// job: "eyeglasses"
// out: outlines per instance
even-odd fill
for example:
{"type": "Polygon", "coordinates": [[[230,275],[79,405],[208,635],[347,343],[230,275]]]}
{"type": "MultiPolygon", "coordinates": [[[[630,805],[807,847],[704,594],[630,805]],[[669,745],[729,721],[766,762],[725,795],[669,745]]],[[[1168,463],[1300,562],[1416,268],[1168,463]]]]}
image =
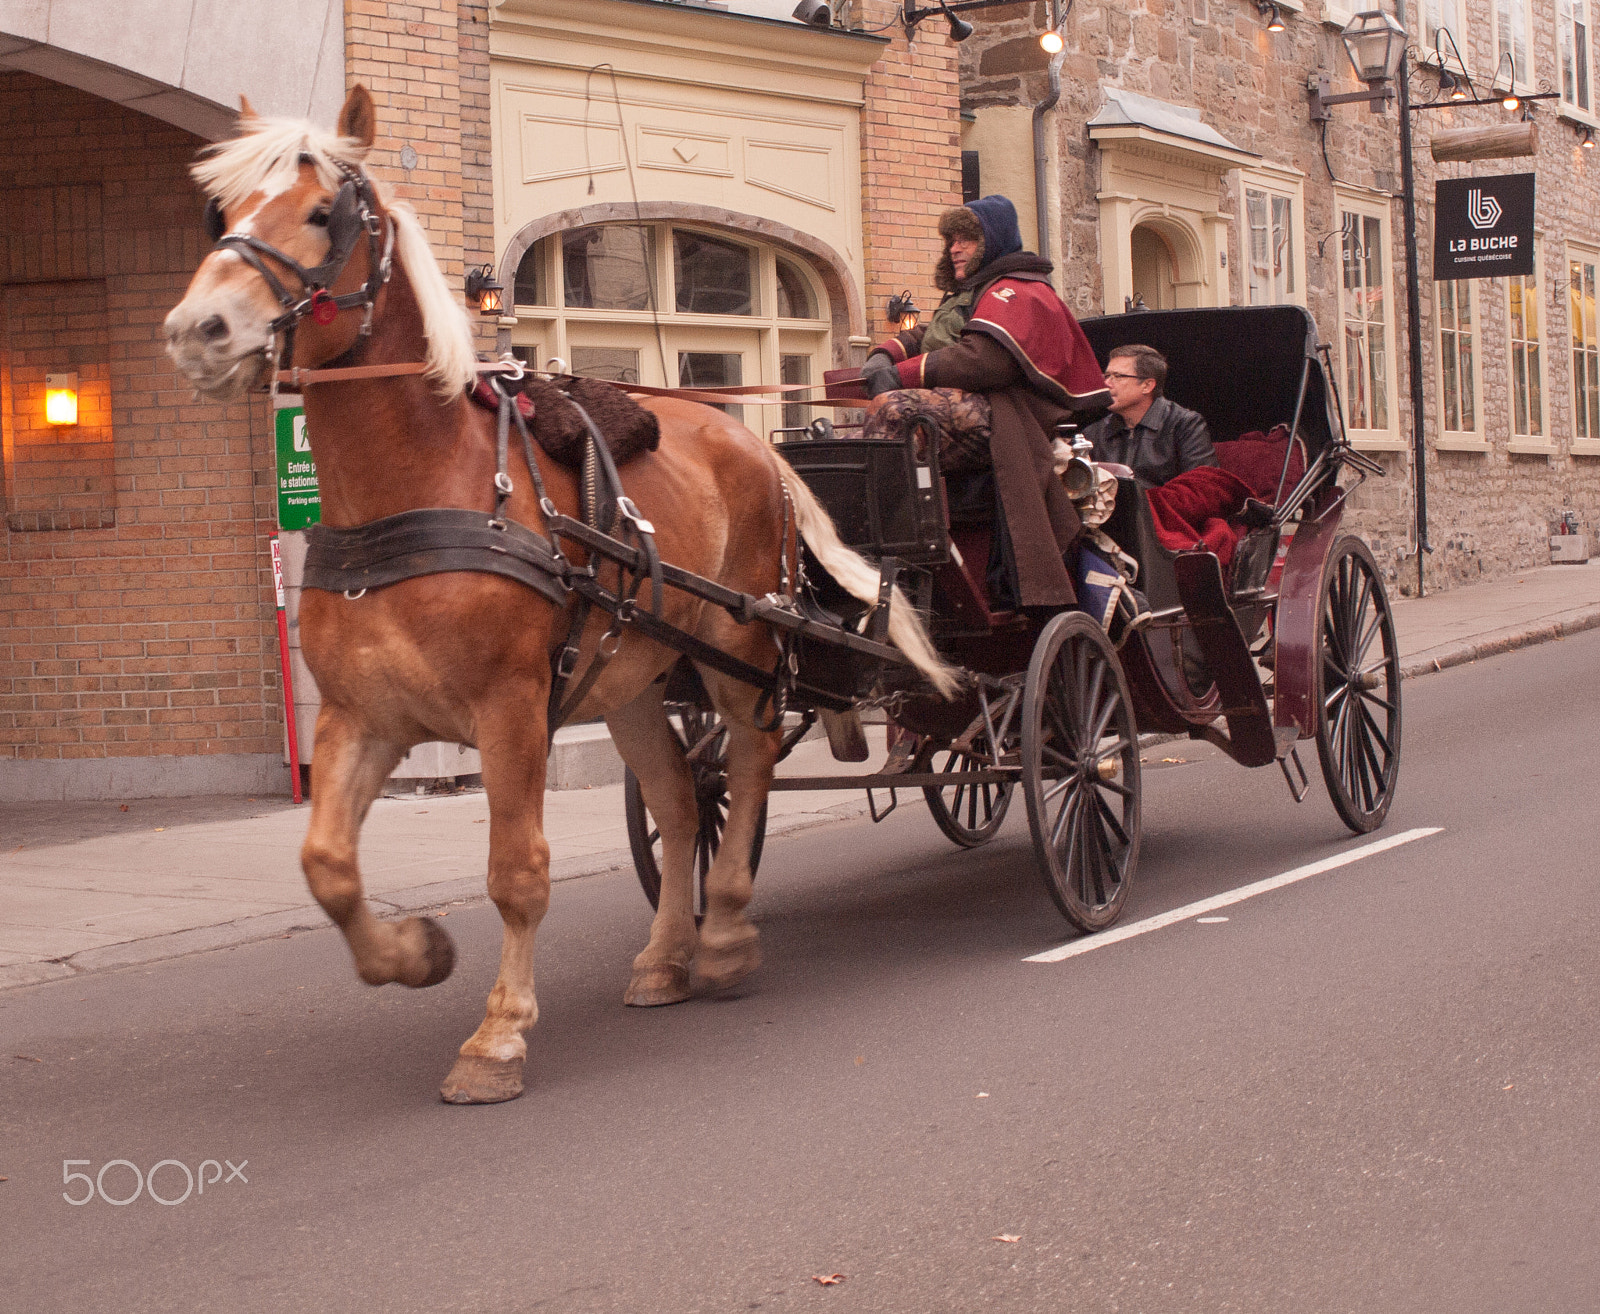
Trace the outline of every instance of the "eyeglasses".
{"type": "Polygon", "coordinates": [[[1135,374],[1119,372],[1108,372],[1104,373],[1103,377],[1107,380],[1112,380],[1117,379],[1138,381],[1141,377],[1135,374]]]}

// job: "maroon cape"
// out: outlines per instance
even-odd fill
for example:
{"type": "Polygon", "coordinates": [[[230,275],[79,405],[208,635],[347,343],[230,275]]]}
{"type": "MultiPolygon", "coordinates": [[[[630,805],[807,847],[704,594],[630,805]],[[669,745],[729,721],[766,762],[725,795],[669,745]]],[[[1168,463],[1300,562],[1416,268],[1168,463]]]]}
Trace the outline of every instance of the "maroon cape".
{"type": "Polygon", "coordinates": [[[1025,606],[1064,607],[1076,604],[1076,593],[1061,556],[1081,534],[1081,522],[1055,471],[1052,444],[1055,423],[1072,412],[1108,404],[1101,369],[1079,324],[1049,285],[1049,263],[1024,254],[1005,258],[1011,264],[979,293],[966,326],[956,344],[921,354],[921,327],[879,345],[894,360],[905,387],[952,387],[987,395],[991,408],[991,456],[1014,552],[1019,600],[1025,606]],[[1036,268],[1016,268],[1025,260],[1035,262],[1036,268]]]}

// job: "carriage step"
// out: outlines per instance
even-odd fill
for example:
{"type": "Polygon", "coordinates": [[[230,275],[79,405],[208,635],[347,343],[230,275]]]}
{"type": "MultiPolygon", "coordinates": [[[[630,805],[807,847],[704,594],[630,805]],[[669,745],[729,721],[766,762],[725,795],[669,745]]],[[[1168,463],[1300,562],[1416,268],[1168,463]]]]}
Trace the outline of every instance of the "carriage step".
{"type": "Polygon", "coordinates": [[[1281,757],[1272,726],[1272,719],[1250,649],[1230,607],[1218,558],[1210,552],[1187,552],[1172,561],[1179,591],[1192,632],[1204,655],[1207,671],[1218,687],[1228,728],[1226,735],[1208,726],[1205,736],[1243,765],[1261,767],[1281,757]]]}

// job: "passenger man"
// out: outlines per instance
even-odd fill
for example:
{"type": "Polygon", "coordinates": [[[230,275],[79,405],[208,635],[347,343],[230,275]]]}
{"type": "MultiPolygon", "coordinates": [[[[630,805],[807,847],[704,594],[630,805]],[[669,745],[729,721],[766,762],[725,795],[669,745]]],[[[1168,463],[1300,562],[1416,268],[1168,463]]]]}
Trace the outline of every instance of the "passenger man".
{"type": "Polygon", "coordinates": [[[1161,353],[1144,344],[1129,344],[1113,348],[1103,376],[1111,397],[1110,413],[1085,429],[1085,437],[1094,444],[1094,460],[1127,465],[1144,485],[1156,487],[1189,470],[1218,464],[1206,421],[1199,414],[1178,405],[1163,395],[1168,365],[1161,353]]]}

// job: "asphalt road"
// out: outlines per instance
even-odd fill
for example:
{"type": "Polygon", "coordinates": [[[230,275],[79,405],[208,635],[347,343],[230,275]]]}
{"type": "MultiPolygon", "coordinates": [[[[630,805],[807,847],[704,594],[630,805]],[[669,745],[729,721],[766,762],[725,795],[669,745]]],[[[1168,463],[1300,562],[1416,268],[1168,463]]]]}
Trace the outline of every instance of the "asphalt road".
{"type": "MultiPolygon", "coordinates": [[[[1383,834],[1436,825],[1440,833],[1194,920],[1050,965],[1022,959],[1070,938],[1035,876],[1022,806],[990,848],[965,854],[946,844],[921,808],[772,842],[757,887],[767,964],[738,996],[643,1013],[619,1005],[648,911],[628,876],[561,884],[540,942],[542,1020],[531,1043],[528,1094],[509,1106],[442,1107],[435,1087],[479,1015],[499,942],[492,908],[458,909],[448,918],[463,964],[450,982],[426,993],[362,987],[331,931],[0,994],[0,1307],[19,1310],[906,1311],[1573,1311],[1600,1308],[1600,971],[1595,970],[1600,631],[1408,683],[1401,790],[1383,834]],[[64,1202],[114,1158],[149,1170],[164,1198],[181,1196],[188,1171],[217,1178],[176,1206],[64,1202]]],[[[1276,770],[1243,771],[1204,749],[1174,744],[1147,754],[1145,854],[1125,924],[1356,847],[1319,788],[1297,807],[1276,770]]],[[[112,1199],[134,1189],[133,1169],[115,1164],[101,1180],[112,1199]]]]}

